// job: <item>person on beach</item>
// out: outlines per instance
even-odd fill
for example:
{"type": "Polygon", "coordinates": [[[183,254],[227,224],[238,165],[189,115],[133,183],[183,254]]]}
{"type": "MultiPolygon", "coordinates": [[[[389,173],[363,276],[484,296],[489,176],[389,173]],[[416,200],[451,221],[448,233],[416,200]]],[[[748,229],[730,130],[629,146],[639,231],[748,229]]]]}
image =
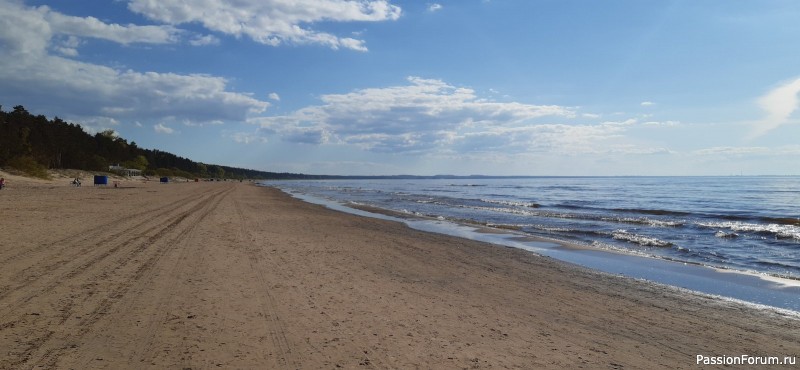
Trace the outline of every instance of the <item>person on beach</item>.
{"type": "Polygon", "coordinates": [[[5,186],[5,180],[4,178],[0,178],[0,190],[4,188],[5,186]]]}
{"type": "Polygon", "coordinates": [[[74,186],[79,187],[81,186],[81,182],[79,178],[77,176],[73,181],[72,183],[74,186]]]}

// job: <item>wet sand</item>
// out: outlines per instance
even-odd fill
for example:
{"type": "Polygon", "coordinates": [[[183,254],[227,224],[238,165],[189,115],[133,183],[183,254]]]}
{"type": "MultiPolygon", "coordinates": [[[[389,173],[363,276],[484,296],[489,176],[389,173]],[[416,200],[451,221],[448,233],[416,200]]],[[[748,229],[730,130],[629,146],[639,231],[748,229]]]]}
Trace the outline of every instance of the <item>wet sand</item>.
{"type": "Polygon", "coordinates": [[[122,183],[120,188],[70,187],[64,182],[27,182],[15,179],[0,194],[0,365],[4,369],[33,368],[117,369],[168,368],[303,368],[697,368],[695,356],[800,356],[800,321],[794,317],[679,291],[675,289],[584,269],[515,249],[412,230],[400,223],[345,214],[296,200],[277,190],[244,183],[122,183]]]}

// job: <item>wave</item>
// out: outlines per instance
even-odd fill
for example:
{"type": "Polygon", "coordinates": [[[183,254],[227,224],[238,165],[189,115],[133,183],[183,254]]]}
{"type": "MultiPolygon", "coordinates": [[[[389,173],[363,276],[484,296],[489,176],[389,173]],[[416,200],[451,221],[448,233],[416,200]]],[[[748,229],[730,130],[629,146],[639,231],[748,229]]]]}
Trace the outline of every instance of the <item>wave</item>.
{"type": "Polygon", "coordinates": [[[761,224],[738,222],[724,221],[726,222],[701,222],[696,224],[699,226],[708,228],[723,229],[728,229],[734,232],[747,232],[761,234],[766,234],[781,239],[793,239],[800,240],[800,227],[791,225],[769,224],[761,224]]]}
{"type": "Polygon", "coordinates": [[[732,232],[717,231],[715,234],[715,237],[722,238],[735,238],[739,236],[739,234],[732,232]]]}
{"type": "Polygon", "coordinates": [[[665,248],[672,247],[674,244],[670,242],[661,240],[659,239],[636,234],[627,232],[626,230],[617,230],[612,233],[612,238],[616,240],[621,240],[629,242],[643,246],[665,248]]]}
{"type": "Polygon", "coordinates": [[[610,208],[612,209],[587,207],[571,204],[560,204],[557,206],[567,209],[585,209],[591,211],[599,211],[653,215],[660,216],[687,217],[695,217],[709,219],[719,219],[733,221],[756,221],[770,224],[789,225],[800,226],[800,218],[796,217],[776,217],[752,215],[723,214],[701,213],[697,213],[682,211],[655,209],[625,208],[610,208]]]}
{"type": "Polygon", "coordinates": [[[772,224],[787,225],[800,226],[800,218],[786,217],[771,217],[767,216],[745,215],[723,215],[703,214],[699,215],[710,218],[715,218],[727,220],[732,221],[756,221],[764,223],[772,224]]]}
{"type": "Polygon", "coordinates": [[[768,223],[773,223],[777,224],[790,225],[800,226],[800,218],[795,218],[783,217],[779,218],[767,217],[762,217],[761,220],[768,223]]]}
{"type": "Polygon", "coordinates": [[[650,215],[671,216],[687,216],[692,214],[690,212],[674,211],[670,210],[650,209],[623,208],[616,208],[610,210],[612,211],[630,213],[646,214],[650,215]]]}
{"type": "Polygon", "coordinates": [[[600,220],[605,221],[621,223],[638,224],[651,226],[658,227],[679,227],[684,225],[686,221],[680,220],[670,221],[654,219],[644,218],[635,218],[613,217],[601,217],[600,220]]]}
{"type": "MultiPolygon", "coordinates": [[[[512,214],[521,216],[553,218],[562,219],[570,219],[616,223],[643,225],[655,227],[679,227],[687,223],[683,220],[662,220],[647,218],[643,218],[611,217],[607,216],[575,213],[565,213],[545,211],[534,211],[537,207],[527,206],[523,208],[489,207],[462,205],[451,205],[457,207],[508,214],[512,214]]],[[[429,203],[435,203],[437,202],[426,201],[429,203]]]]}
{"type": "Polygon", "coordinates": [[[508,201],[504,200],[484,199],[480,199],[480,201],[486,203],[503,205],[521,207],[535,208],[539,208],[542,206],[536,203],[530,202],[526,202],[508,201]]]}
{"type": "Polygon", "coordinates": [[[789,265],[784,263],[773,261],[760,260],[755,262],[757,264],[763,266],[774,268],[787,269],[787,270],[792,269],[797,269],[798,267],[797,266],[789,265]]]}
{"type": "Polygon", "coordinates": [[[580,235],[592,237],[608,237],[609,233],[598,230],[593,230],[570,227],[535,224],[527,224],[518,226],[525,230],[530,230],[534,232],[543,232],[564,234],[571,237],[580,235]]]}

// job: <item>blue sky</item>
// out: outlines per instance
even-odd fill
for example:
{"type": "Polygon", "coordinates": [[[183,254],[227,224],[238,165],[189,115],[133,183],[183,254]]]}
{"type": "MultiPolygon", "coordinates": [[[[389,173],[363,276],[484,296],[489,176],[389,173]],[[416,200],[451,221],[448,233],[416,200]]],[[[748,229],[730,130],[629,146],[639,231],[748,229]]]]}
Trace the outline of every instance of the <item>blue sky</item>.
{"type": "Polygon", "coordinates": [[[0,102],[6,111],[19,103],[35,113],[79,123],[92,132],[110,128],[143,147],[165,150],[203,162],[266,170],[325,174],[656,175],[800,174],[800,115],[797,111],[800,88],[800,2],[769,0],[648,1],[636,0],[460,0],[431,2],[367,0],[189,0],[43,1],[0,0],[0,102]]]}

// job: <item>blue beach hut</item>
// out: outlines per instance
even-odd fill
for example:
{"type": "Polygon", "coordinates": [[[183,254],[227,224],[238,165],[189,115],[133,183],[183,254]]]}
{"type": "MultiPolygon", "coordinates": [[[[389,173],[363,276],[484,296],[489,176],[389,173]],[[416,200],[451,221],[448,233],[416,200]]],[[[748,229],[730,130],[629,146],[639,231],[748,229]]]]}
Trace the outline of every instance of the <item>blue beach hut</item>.
{"type": "Polygon", "coordinates": [[[104,186],[108,185],[108,176],[96,175],[94,177],[94,184],[95,186],[99,185],[103,185],[104,186]]]}

